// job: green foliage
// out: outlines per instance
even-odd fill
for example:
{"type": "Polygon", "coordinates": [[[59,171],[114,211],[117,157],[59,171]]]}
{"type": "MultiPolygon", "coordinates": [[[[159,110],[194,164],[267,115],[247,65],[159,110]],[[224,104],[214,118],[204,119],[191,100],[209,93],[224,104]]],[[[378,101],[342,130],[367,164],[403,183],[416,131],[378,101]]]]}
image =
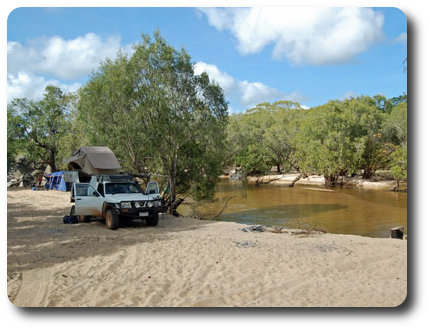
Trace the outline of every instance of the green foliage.
{"type": "Polygon", "coordinates": [[[363,169],[364,173],[371,174],[382,164],[373,156],[380,153],[382,147],[378,130],[382,120],[381,113],[367,98],[351,99],[343,101],[331,101],[325,105],[310,110],[302,125],[299,137],[299,150],[301,167],[308,172],[314,172],[324,175],[328,184],[333,184],[339,175],[351,174],[356,173],[363,169]]]}
{"type": "Polygon", "coordinates": [[[127,56],[120,53],[114,61],[108,60],[102,63],[97,71],[80,91],[79,95],[77,119],[82,126],[91,145],[101,145],[110,147],[119,160],[124,170],[131,171],[144,172],[147,160],[146,156],[152,156],[149,143],[145,129],[148,125],[149,118],[139,109],[143,106],[136,101],[137,96],[133,86],[135,84],[133,80],[137,73],[133,72],[127,56]]]}
{"type": "Polygon", "coordinates": [[[240,167],[248,173],[262,174],[270,170],[271,166],[277,166],[279,171],[282,166],[289,169],[292,164],[294,149],[294,138],[297,133],[297,123],[299,122],[303,112],[299,104],[289,101],[279,101],[272,104],[268,103],[263,103],[241,114],[235,114],[230,117],[228,129],[228,138],[231,156],[230,161],[240,167]]]}
{"type": "Polygon", "coordinates": [[[78,106],[78,118],[88,133],[88,139],[92,144],[109,146],[118,157],[125,170],[140,172],[156,172],[160,171],[169,176],[171,183],[171,192],[174,198],[177,193],[191,193],[195,199],[211,198],[224,160],[225,144],[225,128],[227,120],[227,105],[220,87],[211,83],[206,73],[196,76],[189,55],[183,50],[179,51],[170,47],[157,31],[152,38],[143,34],[142,42],[136,46],[133,54],[129,57],[120,53],[115,60],[102,63],[98,70],[81,90],[78,106]]]}
{"type": "Polygon", "coordinates": [[[394,107],[400,104],[401,103],[407,103],[407,94],[402,94],[402,95],[395,97],[394,97],[388,100],[392,103],[393,107],[394,107]]]}
{"type": "Polygon", "coordinates": [[[407,179],[407,146],[402,147],[398,146],[394,152],[392,153],[391,158],[390,170],[393,177],[396,181],[405,180],[407,179]]]}
{"type": "MultiPolygon", "coordinates": [[[[16,108],[11,106],[9,103],[7,110],[7,172],[9,173],[15,166],[15,158],[21,151],[26,149],[27,142],[24,138],[25,131],[23,127],[23,120],[21,116],[17,112],[16,108]]],[[[13,101],[18,103],[18,100],[13,101]]]]}
{"type": "Polygon", "coordinates": [[[382,132],[384,135],[385,140],[395,145],[399,145],[403,146],[407,144],[407,103],[403,102],[395,106],[390,114],[386,117],[382,126],[382,132]]]}
{"type": "Polygon", "coordinates": [[[61,160],[61,167],[65,169],[67,165],[63,162],[72,155],[73,151],[74,152],[82,146],[86,146],[90,144],[88,137],[88,133],[85,129],[85,126],[83,122],[79,120],[78,116],[77,105],[78,95],[76,94],[70,96],[71,113],[68,115],[69,129],[60,137],[58,147],[58,159],[61,160]]]}
{"type": "Polygon", "coordinates": [[[274,165],[288,170],[292,167],[305,173],[313,173],[325,176],[327,184],[334,184],[339,176],[357,174],[361,174],[363,178],[369,178],[379,169],[389,166],[391,154],[397,145],[406,143],[406,103],[399,101],[395,107],[390,99],[378,95],[374,97],[363,96],[342,101],[331,101],[324,105],[308,110],[300,109],[299,105],[287,101],[261,104],[243,113],[231,116],[228,129],[228,138],[231,148],[229,162],[240,166],[250,173],[265,173],[274,165]]]}
{"type": "Polygon", "coordinates": [[[8,170],[13,164],[13,159],[17,154],[21,154],[27,158],[32,163],[34,168],[38,168],[43,164],[49,164],[54,171],[60,162],[58,153],[59,141],[63,137],[70,127],[67,117],[70,110],[70,100],[68,95],[64,94],[60,88],[50,85],[46,87],[44,96],[42,100],[38,101],[23,99],[15,99],[8,104],[8,170]]]}
{"type": "Polygon", "coordinates": [[[229,121],[228,134],[229,147],[234,163],[239,166],[248,173],[263,173],[270,169],[270,154],[263,144],[263,137],[265,130],[265,123],[261,119],[261,112],[257,111],[253,112],[253,109],[242,114],[236,114],[231,116],[229,121]]]}

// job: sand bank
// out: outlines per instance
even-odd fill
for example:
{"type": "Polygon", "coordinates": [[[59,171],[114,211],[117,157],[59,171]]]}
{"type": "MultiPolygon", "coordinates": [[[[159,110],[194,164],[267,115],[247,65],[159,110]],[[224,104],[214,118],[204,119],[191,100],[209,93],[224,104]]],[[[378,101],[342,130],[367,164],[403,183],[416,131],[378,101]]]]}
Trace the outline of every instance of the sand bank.
{"type": "Polygon", "coordinates": [[[158,227],[147,227],[139,222],[133,222],[114,231],[108,231],[102,223],[62,224],[62,216],[70,210],[69,193],[54,191],[8,190],[8,297],[16,306],[180,306],[184,307],[211,306],[397,306],[405,300],[407,289],[407,241],[332,234],[293,232],[242,232],[243,224],[205,221],[182,217],[168,217],[160,220],[158,227]]]}
{"type": "MultiPolygon", "coordinates": [[[[367,179],[363,179],[357,176],[352,178],[346,177],[344,178],[343,185],[345,187],[355,187],[363,189],[382,190],[392,190],[397,185],[395,180],[378,179],[378,180],[367,179]]],[[[261,183],[276,184],[290,184],[297,178],[298,174],[275,174],[271,175],[266,175],[258,177],[256,176],[248,176],[248,182],[255,183],[258,179],[261,183]]],[[[325,186],[325,180],[323,176],[311,175],[305,178],[301,178],[296,181],[295,185],[316,185],[325,186]]],[[[407,181],[400,181],[400,190],[407,190],[407,181]]],[[[228,178],[228,176],[223,176],[223,178],[228,178]]]]}

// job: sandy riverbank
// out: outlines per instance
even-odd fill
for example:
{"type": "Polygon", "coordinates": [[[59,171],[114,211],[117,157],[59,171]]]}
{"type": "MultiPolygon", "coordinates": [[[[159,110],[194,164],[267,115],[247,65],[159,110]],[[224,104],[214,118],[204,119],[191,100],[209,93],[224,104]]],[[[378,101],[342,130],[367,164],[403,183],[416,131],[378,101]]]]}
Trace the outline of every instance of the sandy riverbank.
{"type": "MultiPolygon", "coordinates": [[[[392,190],[397,185],[395,180],[380,179],[376,180],[368,179],[363,179],[357,176],[352,178],[346,177],[345,176],[343,186],[346,187],[356,187],[361,189],[382,190],[392,190]]],[[[293,182],[298,175],[294,173],[287,174],[275,174],[260,176],[261,177],[253,176],[248,176],[248,182],[255,183],[257,180],[263,183],[276,184],[285,184],[287,185],[293,182]]],[[[301,178],[294,184],[307,186],[312,185],[316,185],[325,186],[325,180],[323,176],[311,175],[305,178],[301,178]]],[[[407,181],[400,181],[400,190],[407,190],[407,181]]],[[[229,176],[223,176],[223,178],[229,178],[229,176]]]]}
{"type": "Polygon", "coordinates": [[[62,224],[62,216],[70,210],[69,193],[53,191],[8,190],[8,294],[11,301],[18,306],[231,306],[397,306],[405,300],[407,287],[407,241],[315,233],[311,234],[261,232],[242,232],[243,224],[205,221],[182,217],[161,219],[158,227],[148,227],[137,222],[122,227],[115,231],[109,231],[99,222],[76,224],[62,224]]]}

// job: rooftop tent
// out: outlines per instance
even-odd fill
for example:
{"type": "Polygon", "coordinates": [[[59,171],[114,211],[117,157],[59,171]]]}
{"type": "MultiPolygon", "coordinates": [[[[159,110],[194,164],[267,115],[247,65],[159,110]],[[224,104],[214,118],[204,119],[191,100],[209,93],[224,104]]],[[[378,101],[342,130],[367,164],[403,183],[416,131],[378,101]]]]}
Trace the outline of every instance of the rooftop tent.
{"type": "Polygon", "coordinates": [[[86,147],[82,147],[73,153],[72,157],[64,162],[68,164],[68,169],[70,170],[83,172],[89,175],[94,174],[106,174],[119,173],[121,167],[117,159],[112,151],[108,147],[98,146],[90,146],[86,147]]]}
{"type": "Polygon", "coordinates": [[[67,182],[65,177],[64,175],[64,171],[58,171],[52,173],[46,174],[44,175],[47,180],[45,187],[47,189],[51,189],[63,191],[70,191],[71,186],[70,182],[67,182]]]}

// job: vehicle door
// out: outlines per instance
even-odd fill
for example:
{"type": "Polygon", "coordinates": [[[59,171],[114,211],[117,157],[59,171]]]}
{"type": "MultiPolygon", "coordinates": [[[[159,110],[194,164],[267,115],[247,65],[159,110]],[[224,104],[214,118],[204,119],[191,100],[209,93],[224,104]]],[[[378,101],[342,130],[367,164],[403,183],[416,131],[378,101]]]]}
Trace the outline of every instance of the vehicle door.
{"type": "Polygon", "coordinates": [[[159,189],[158,182],[154,181],[148,183],[145,192],[145,194],[149,196],[150,198],[155,199],[159,197],[159,189]]]}
{"type": "Polygon", "coordinates": [[[100,216],[102,215],[102,210],[104,199],[89,183],[73,183],[73,193],[75,200],[75,215],[100,216]]]}

